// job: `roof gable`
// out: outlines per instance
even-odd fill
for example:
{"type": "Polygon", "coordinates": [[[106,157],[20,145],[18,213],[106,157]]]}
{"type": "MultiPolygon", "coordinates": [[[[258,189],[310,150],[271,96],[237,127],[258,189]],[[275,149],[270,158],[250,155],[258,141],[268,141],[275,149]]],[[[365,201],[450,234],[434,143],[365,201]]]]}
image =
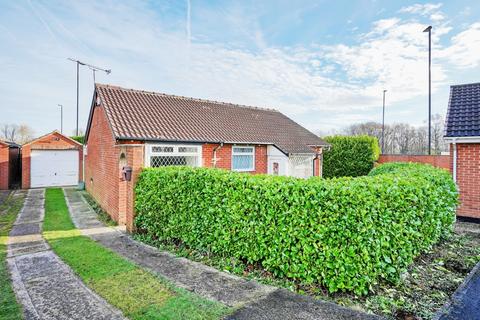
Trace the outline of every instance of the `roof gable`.
{"type": "Polygon", "coordinates": [[[287,153],[313,153],[311,146],[329,145],[312,133],[281,113],[275,110],[197,99],[129,89],[112,86],[96,84],[96,94],[105,110],[106,115],[113,133],[116,139],[202,142],[244,143],[261,144],[273,144],[287,153]]]}
{"type": "Polygon", "coordinates": [[[446,121],[446,128],[445,137],[463,137],[480,136],[480,83],[474,83],[472,84],[467,84],[451,86],[449,103],[446,121]]]}
{"type": "Polygon", "coordinates": [[[43,139],[51,135],[53,135],[68,142],[72,144],[75,144],[79,146],[82,146],[82,144],[77,141],[72,139],[69,137],[62,134],[56,130],[36,138],[30,141],[23,144],[23,146],[27,146],[43,139]]]}

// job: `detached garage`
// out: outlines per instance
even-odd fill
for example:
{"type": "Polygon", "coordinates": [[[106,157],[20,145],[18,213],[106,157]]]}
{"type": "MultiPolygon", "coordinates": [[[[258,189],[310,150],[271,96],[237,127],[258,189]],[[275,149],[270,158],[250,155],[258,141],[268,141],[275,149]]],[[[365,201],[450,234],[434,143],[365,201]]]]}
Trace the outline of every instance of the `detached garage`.
{"type": "Polygon", "coordinates": [[[22,146],[22,188],[26,189],[31,188],[59,186],[73,186],[78,184],[82,179],[82,151],[83,147],[80,143],[65,136],[56,131],[36,139],[22,146]]]}

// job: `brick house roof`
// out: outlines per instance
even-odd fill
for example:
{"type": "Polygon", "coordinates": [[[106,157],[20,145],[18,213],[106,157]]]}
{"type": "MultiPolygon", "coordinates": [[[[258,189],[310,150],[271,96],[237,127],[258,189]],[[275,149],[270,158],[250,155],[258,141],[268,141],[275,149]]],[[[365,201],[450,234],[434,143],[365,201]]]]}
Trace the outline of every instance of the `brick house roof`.
{"type": "Polygon", "coordinates": [[[0,145],[8,146],[9,147],[19,148],[22,147],[18,144],[14,142],[3,140],[0,139],[0,145]]]}
{"type": "MultiPolygon", "coordinates": [[[[264,144],[273,144],[279,148],[285,153],[313,153],[311,146],[327,146],[328,144],[317,136],[278,111],[271,109],[260,108],[184,97],[123,88],[115,86],[96,84],[94,104],[99,103],[105,108],[107,118],[115,138],[121,140],[167,141],[225,143],[264,144]]],[[[93,112],[91,111],[86,135],[88,140],[91,119],[93,112]]]]}
{"type": "Polygon", "coordinates": [[[459,137],[480,136],[480,83],[472,83],[474,84],[452,85],[450,91],[450,97],[446,121],[446,128],[445,137],[459,137]]]}

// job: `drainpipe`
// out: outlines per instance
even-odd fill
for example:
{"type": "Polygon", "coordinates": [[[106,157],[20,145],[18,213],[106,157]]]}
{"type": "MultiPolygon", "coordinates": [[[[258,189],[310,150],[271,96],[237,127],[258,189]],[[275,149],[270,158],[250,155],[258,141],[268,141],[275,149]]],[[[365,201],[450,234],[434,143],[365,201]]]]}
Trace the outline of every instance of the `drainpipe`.
{"type": "Polygon", "coordinates": [[[222,141],[218,146],[213,149],[213,157],[212,161],[213,163],[213,167],[216,168],[217,160],[217,155],[216,157],[217,151],[218,150],[223,147],[224,143],[222,141]]]}
{"type": "Polygon", "coordinates": [[[457,149],[456,138],[453,142],[453,179],[456,184],[457,181],[457,149]]]}

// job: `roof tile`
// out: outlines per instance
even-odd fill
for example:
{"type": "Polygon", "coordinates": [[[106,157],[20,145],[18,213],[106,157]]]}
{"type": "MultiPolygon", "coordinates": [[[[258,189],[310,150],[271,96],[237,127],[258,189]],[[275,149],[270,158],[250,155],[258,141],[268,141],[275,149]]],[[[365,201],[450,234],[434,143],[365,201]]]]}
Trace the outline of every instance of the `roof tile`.
{"type": "Polygon", "coordinates": [[[480,136],[480,83],[471,83],[473,84],[452,85],[450,91],[450,95],[446,125],[446,137],[457,137],[480,136]]]}
{"type": "Polygon", "coordinates": [[[225,103],[136,90],[101,84],[96,84],[96,91],[104,106],[114,134],[116,138],[124,138],[144,140],[204,142],[257,143],[274,144],[286,153],[312,153],[311,145],[329,145],[317,136],[276,110],[225,103]]]}

